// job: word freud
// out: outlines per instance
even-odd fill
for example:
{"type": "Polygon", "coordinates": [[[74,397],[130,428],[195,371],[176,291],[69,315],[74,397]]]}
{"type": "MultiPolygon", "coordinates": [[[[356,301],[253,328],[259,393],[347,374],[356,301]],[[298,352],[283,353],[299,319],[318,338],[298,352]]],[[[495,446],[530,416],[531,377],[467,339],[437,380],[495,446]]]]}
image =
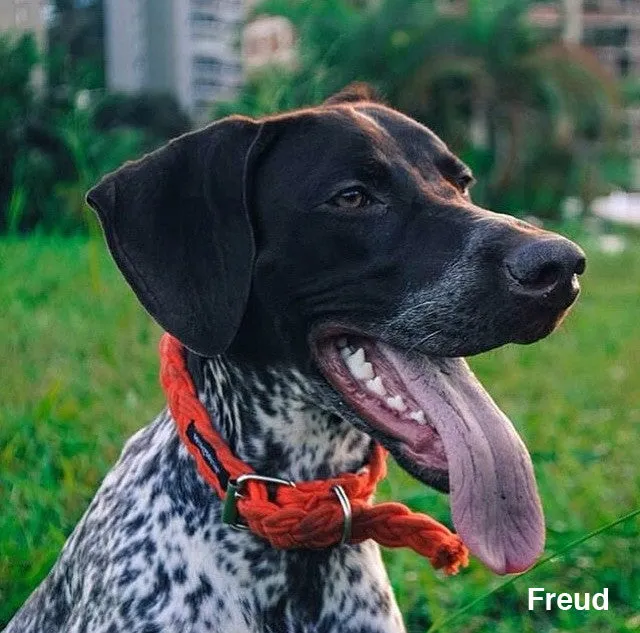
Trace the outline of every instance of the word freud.
{"type": "Polygon", "coordinates": [[[528,609],[531,611],[535,609],[537,602],[543,603],[546,610],[550,611],[554,605],[561,610],[589,610],[592,608],[595,610],[608,610],[608,588],[604,588],[602,592],[593,594],[585,593],[581,594],[577,593],[572,594],[568,593],[555,594],[557,593],[546,592],[544,588],[529,588],[528,593],[528,609]]]}

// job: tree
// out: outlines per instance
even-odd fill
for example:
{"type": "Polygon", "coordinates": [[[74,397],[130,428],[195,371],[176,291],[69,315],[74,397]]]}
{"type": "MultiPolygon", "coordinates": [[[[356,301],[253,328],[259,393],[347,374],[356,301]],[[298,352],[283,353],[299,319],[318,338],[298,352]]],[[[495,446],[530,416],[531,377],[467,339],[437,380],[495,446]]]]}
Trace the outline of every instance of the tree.
{"type": "Polygon", "coordinates": [[[580,154],[588,140],[592,148],[610,131],[617,89],[591,55],[579,47],[563,47],[556,34],[535,29],[527,22],[527,0],[468,0],[466,11],[439,12],[434,3],[417,0],[382,0],[364,6],[341,0],[306,2],[299,0],[268,0],[257,8],[257,12],[283,15],[292,21],[298,35],[298,66],[293,70],[268,68],[251,78],[235,103],[219,106],[217,113],[241,112],[255,114],[317,103],[352,81],[368,81],[391,103],[431,127],[473,166],[481,183],[474,196],[478,202],[500,209],[530,212],[553,217],[566,195],[581,195],[587,166],[580,161],[580,154]]]}
{"type": "Polygon", "coordinates": [[[543,216],[555,216],[563,198],[572,193],[580,193],[580,177],[586,166],[579,161],[585,146],[607,137],[613,129],[618,102],[617,87],[592,54],[577,45],[565,45],[558,40],[558,34],[534,29],[527,20],[528,1],[522,0],[470,0],[465,14],[439,17],[429,39],[424,61],[400,87],[396,97],[400,106],[422,120],[433,120],[437,131],[450,140],[455,150],[464,153],[474,162],[484,187],[480,194],[486,204],[501,210],[530,209],[543,216]]]}

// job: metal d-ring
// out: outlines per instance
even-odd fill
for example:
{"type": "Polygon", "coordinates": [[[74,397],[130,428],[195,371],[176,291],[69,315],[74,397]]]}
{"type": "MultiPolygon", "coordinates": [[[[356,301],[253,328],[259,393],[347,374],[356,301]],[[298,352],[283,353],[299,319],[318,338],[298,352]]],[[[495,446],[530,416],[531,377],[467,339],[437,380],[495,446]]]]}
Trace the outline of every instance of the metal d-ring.
{"type": "Polygon", "coordinates": [[[289,480],[273,477],[265,476],[253,473],[249,473],[238,476],[236,479],[229,480],[227,485],[225,499],[223,503],[222,516],[222,522],[237,530],[250,530],[246,524],[240,522],[240,518],[237,507],[237,500],[244,496],[241,492],[246,481],[260,481],[266,483],[295,487],[295,483],[289,480]]]}
{"type": "Polygon", "coordinates": [[[348,542],[351,536],[352,524],[352,511],[349,499],[345,491],[341,485],[334,485],[331,489],[336,495],[340,503],[344,515],[342,536],[339,544],[343,545],[348,542]]]}

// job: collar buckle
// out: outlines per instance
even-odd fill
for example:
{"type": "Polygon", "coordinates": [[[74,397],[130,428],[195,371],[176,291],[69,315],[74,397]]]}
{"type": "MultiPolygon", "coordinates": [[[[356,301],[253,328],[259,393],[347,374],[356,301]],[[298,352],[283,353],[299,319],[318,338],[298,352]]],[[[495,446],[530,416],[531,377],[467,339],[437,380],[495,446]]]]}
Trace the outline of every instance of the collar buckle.
{"type": "Polygon", "coordinates": [[[253,473],[248,473],[239,476],[234,479],[230,479],[227,486],[223,505],[221,518],[222,522],[237,530],[247,531],[250,528],[244,523],[240,522],[240,516],[237,507],[237,500],[243,497],[242,491],[244,484],[248,481],[260,481],[266,483],[295,487],[295,483],[291,481],[280,478],[265,476],[253,473]]]}

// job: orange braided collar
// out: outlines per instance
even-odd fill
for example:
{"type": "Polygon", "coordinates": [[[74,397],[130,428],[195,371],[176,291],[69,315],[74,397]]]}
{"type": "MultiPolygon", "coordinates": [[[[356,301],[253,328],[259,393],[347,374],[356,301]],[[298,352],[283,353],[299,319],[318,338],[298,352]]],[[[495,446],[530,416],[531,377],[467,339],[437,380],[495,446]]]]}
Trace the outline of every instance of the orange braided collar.
{"type": "Polygon", "coordinates": [[[272,495],[265,481],[242,475],[255,475],[254,470],[234,455],[220,435],[214,430],[207,411],[199,399],[187,368],[182,344],[166,333],[160,341],[161,366],[160,379],[181,439],[195,460],[199,473],[224,502],[223,520],[263,538],[276,548],[325,548],[344,541],[355,544],[370,538],[387,547],[408,547],[429,559],[434,567],[452,575],[468,563],[468,551],[458,536],[427,515],[414,513],[401,503],[383,503],[372,505],[371,498],[378,482],[386,476],[386,450],[376,443],[368,465],[356,474],[346,473],[332,479],[291,483],[279,479],[272,495]]]}

